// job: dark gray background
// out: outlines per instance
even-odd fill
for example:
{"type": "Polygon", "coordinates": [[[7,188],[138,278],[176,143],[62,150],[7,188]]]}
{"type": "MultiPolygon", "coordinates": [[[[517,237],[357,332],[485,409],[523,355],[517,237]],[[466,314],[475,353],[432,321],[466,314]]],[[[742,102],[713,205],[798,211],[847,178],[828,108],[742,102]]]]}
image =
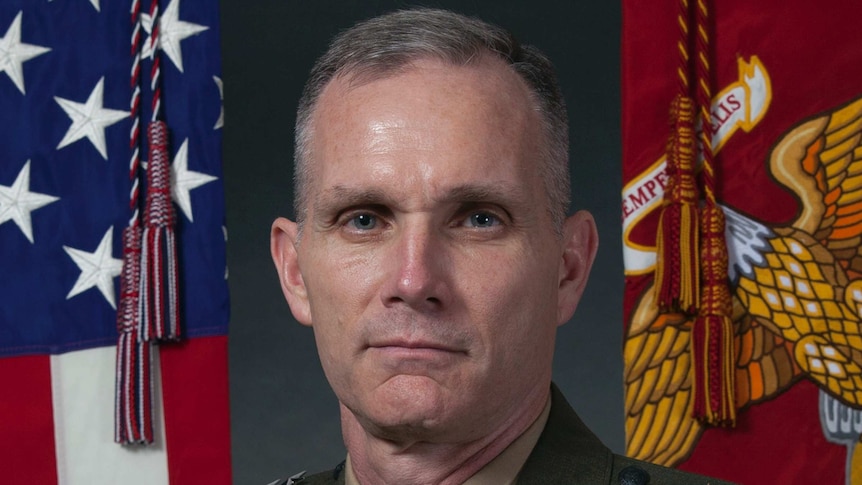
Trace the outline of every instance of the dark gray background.
{"type": "MultiPolygon", "coordinates": [[[[295,108],[305,77],[334,34],[365,18],[417,2],[393,1],[222,0],[224,105],[226,113],[224,133],[224,175],[227,203],[229,277],[232,307],[230,338],[230,377],[234,480],[238,484],[263,484],[302,470],[318,471],[332,467],[344,458],[336,398],[326,383],[316,353],[312,331],[294,322],[283,298],[269,254],[269,226],[276,216],[292,216],[291,167],[295,108]]],[[[574,208],[585,208],[595,213],[602,243],[584,299],[573,320],[559,329],[554,378],[587,424],[615,451],[623,451],[622,360],[622,301],[623,279],[620,226],[619,45],[620,8],[618,2],[530,1],[475,0],[471,1],[425,1],[421,5],[451,8],[508,27],[521,41],[538,46],[555,62],[569,108],[574,208]]]]}

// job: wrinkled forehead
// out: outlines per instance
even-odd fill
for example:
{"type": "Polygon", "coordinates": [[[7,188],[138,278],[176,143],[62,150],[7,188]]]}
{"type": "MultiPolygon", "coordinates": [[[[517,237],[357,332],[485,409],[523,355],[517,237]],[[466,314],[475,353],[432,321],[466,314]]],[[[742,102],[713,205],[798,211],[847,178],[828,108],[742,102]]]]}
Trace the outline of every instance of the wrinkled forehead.
{"type": "Polygon", "coordinates": [[[355,169],[362,165],[393,166],[410,161],[426,169],[445,165],[448,173],[475,173],[479,168],[491,172],[504,169],[527,176],[535,172],[538,164],[538,140],[541,136],[540,123],[526,84],[501,61],[492,60],[456,65],[434,59],[422,59],[386,76],[341,76],[332,80],[322,92],[310,124],[313,131],[309,146],[312,193],[340,177],[337,172],[347,168],[355,169]]]}

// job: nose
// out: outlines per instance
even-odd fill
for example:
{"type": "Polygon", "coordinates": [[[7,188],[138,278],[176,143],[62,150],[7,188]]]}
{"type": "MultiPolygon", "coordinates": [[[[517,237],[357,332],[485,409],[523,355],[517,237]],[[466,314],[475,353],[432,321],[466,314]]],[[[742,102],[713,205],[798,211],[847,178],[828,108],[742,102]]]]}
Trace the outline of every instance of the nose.
{"type": "Polygon", "coordinates": [[[447,266],[445,243],[440,235],[428,227],[407,227],[402,229],[392,244],[388,259],[384,264],[388,265],[387,278],[382,295],[385,306],[403,304],[420,311],[436,311],[442,309],[448,299],[447,266]]]}

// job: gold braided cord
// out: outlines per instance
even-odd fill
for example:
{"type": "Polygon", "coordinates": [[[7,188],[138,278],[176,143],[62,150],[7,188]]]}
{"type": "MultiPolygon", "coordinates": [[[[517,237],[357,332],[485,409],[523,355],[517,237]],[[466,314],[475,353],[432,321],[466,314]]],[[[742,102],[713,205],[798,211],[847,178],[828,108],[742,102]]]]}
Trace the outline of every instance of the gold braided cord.
{"type": "Polygon", "coordinates": [[[671,132],[667,147],[666,170],[668,179],[656,237],[657,261],[655,275],[656,303],[661,311],[695,314],[699,305],[699,239],[697,202],[699,197],[697,189],[695,166],[697,161],[697,153],[695,121],[696,116],[695,105],[690,92],[690,8],[688,0],[680,0],[677,14],[678,36],[677,45],[678,63],[677,67],[678,91],[671,105],[670,114],[670,126],[671,132]]]}
{"type": "Polygon", "coordinates": [[[703,162],[701,177],[705,199],[699,215],[701,238],[700,257],[702,272],[700,276],[702,289],[699,313],[693,328],[693,345],[695,372],[695,417],[710,425],[734,426],[736,419],[734,365],[734,331],[731,318],[732,304],[727,278],[728,258],[726,243],[724,236],[725,220],[723,210],[717,205],[715,185],[715,163],[711,135],[711,66],[709,60],[709,12],[707,0],[697,0],[695,12],[696,35],[695,42],[695,53],[696,97],[701,126],[699,138],[703,162]]]}

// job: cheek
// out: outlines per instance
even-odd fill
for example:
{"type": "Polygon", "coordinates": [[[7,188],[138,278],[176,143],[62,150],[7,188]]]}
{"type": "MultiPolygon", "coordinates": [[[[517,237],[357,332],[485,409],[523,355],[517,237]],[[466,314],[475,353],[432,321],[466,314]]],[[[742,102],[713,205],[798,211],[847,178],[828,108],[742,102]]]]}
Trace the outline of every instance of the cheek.
{"type": "Polygon", "coordinates": [[[322,326],[313,326],[314,334],[319,358],[328,381],[333,385],[348,377],[344,376],[345,370],[349,365],[345,358],[347,354],[342,340],[344,333],[336,330],[332,327],[322,326]]]}
{"type": "Polygon", "coordinates": [[[305,280],[314,323],[332,327],[333,322],[345,323],[345,315],[359,316],[362,308],[368,304],[380,279],[379,263],[374,253],[366,251],[345,251],[344,249],[321,244],[309,258],[309,275],[305,280]]]}
{"type": "Polygon", "coordinates": [[[474,298],[480,301],[484,300],[498,308],[512,305],[525,306],[544,306],[550,300],[556,300],[556,284],[557,269],[545,258],[541,257],[537,251],[521,248],[516,248],[511,250],[495,252],[483,255],[481,259],[471,261],[473,268],[470,272],[474,298]]]}
{"type": "Polygon", "coordinates": [[[540,266],[542,262],[536,260],[535,255],[518,254],[515,258],[498,256],[487,259],[495,263],[489,267],[483,268],[481,272],[470,272],[473,276],[461,295],[471,314],[470,321],[481,322],[481,332],[489,352],[519,353],[532,350],[544,350],[552,340],[556,326],[556,308],[557,296],[556,287],[555,272],[550,272],[548,268],[540,266]]]}

